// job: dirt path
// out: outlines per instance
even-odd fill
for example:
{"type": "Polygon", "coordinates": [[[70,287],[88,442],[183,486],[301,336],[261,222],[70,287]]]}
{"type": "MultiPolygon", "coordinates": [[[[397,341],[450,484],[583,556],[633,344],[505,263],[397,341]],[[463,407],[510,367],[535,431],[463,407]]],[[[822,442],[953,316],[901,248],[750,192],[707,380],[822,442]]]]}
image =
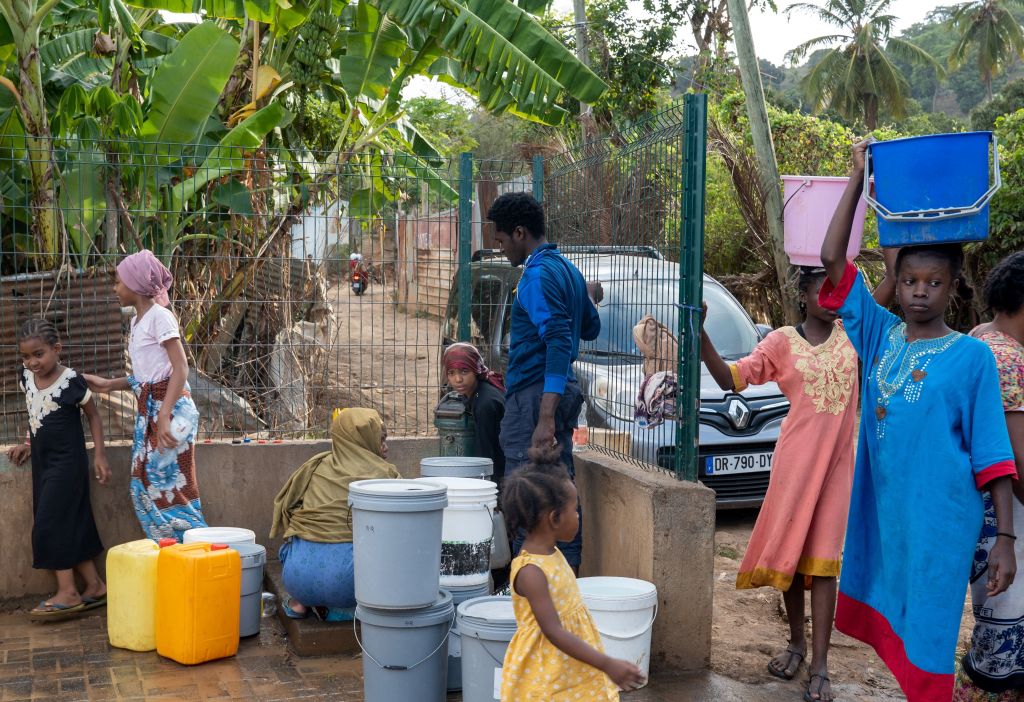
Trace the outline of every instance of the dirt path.
{"type": "MultiPolygon", "coordinates": [[[[767,661],[786,646],[788,631],[781,594],[770,588],[740,591],[735,589],[735,578],[756,518],[756,510],[735,512],[719,512],[716,530],[716,542],[712,669],[715,673],[747,683],[761,683],[775,680],[766,671],[767,661]]],[[[831,678],[837,699],[871,701],[905,699],[893,677],[871,649],[858,641],[834,631],[830,656],[831,678]]],[[[974,620],[967,602],[961,624],[960,649],[969,641],[974,620]]],[[[807,676],[805,665],[791,684],[796,700],[802,695],[807,676]]],[[[809,616],[810,602],[808,594],[807,611],[809,616]]]]}
{"type": "Polygon", "coordinates": [[[440,377],[440,320],[433,317],[406,314],[394,303],[392,291],[374,283],[362,296],[355,296],[346,283],[329,288],[327,298],[334,311],[337,324],[334,356],[330,360],[328,389],[318,403],[318,410],[323,416],[315,426],[323,426],[333,407],[371,406],[381,413],[392,436],[423,435],[433,430],[433,409],[439,397],[440,377]]]}

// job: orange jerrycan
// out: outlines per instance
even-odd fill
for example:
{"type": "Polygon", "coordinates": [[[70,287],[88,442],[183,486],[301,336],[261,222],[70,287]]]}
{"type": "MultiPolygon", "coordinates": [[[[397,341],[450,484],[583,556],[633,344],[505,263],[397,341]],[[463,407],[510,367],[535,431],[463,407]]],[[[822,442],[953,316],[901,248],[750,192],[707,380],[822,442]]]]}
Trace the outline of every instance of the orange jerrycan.
{"type": "Polygon", "coordinates": [[[236,654],[239,642],[239,603],[241,584],[241,560],[238,552],[223,545],[192,543],[164,548],[160,551],[158,561],[156,640],[158,654],[186,665],[192,665],[236,654]]]}

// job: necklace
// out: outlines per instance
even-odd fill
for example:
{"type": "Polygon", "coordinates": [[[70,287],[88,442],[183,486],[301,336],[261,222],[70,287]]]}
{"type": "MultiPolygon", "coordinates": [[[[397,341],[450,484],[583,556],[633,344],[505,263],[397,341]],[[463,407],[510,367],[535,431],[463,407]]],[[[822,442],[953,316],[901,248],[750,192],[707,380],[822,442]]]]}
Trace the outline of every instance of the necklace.
{"type": "Polygon", "coordinates": [[[905,335],[906,323],[899,323],[890,329],[887,347],[875,371],[875,379],[879,392],[875,412],[877,420],[876,434],[879,439],[884,438],[890,399],[902,390],[904,399],[909,403],[916,403],[923,390],[928,366],[936,356],[947,350],[964,335],[957,332],[952,332],[944,336],[932,339],[922,339],[907,343],[905,335]]]}

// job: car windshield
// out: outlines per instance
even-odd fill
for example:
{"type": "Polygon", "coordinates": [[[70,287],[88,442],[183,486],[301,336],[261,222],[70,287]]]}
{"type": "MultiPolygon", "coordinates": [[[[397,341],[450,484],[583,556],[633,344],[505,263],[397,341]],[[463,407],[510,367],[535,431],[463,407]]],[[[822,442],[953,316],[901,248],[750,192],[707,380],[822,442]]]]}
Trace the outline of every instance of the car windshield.
{"type": "MultiPolygon", "coordinates": [[[[583,343],[580,350],[585,354],[604,356],[628,363],[640,362],[641,355],[634,342],[632,334],[633,328],[645,314],[650,314],[667,327],[675,336],[678,332],[677,319],[678,282],[670,280],[642,280],[631,279],[603,282],[604,297],[600,306],[601,331],[596,341],[583,343]]],[[[709,310],[705,328],[719,353],[728,360],[735,360],[750,354],[758,340],[757,332],[733,298],[716,285],[704,284],[704,296],[709,310]]]]}

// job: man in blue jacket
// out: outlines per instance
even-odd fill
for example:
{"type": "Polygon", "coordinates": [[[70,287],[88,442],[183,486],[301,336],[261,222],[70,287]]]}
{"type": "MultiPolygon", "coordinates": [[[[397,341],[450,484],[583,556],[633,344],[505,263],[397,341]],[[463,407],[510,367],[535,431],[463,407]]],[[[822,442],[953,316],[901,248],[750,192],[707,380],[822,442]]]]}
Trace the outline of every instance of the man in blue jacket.
{"type": "MultiPolygon", "coordinates": [[[[527,452],[532,447],[545,448],[557,443],[560,447],[563,461],[573,477],[572,436],[584,400],[572,370],[572,363],[577,359],[580,340],[595,340],[600,330],[600,319],[588,292],[588,286],[579,270],[559,253],[555,245],[546,241],[543,208],[531,195],[522,192],[505,194],[494,201],[486,217],[495,224],[497,244],[513,266],[525,266],[512,305],[505,414],[501,424],[500,440],[506,459],[506,475],[528,462],[527,452]]],[[[579,532],[571,544],[559,544],[571,567],[578,568],[581,554],[581,536],[579,532]]]]}

